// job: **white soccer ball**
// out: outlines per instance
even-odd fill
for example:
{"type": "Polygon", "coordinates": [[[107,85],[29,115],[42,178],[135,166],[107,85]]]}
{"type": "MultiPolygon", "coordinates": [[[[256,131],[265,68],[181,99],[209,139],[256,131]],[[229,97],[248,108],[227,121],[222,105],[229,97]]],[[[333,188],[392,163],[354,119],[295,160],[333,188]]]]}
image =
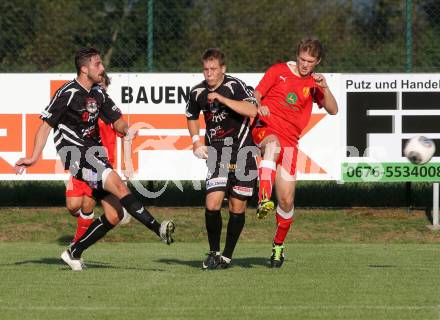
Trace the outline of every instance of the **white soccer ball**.
{"type": "Polygon", "coordinates": [[[415,164],[424,164],[430,161],[435,151],[435,146],[434,142],[430,139],[426,137],[422,136],[416,136],[408,140],[404,148],[404,154],[407,159],[411,162],[415,164]]]}

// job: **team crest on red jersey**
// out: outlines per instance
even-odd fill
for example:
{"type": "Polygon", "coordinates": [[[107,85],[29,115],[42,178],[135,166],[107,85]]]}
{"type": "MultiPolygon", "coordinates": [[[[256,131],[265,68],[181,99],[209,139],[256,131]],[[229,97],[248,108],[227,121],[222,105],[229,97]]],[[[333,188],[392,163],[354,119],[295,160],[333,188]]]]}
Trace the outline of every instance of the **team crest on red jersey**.
{"type": "Polygon", "coordinates": [[[96,112],[98,108],[97,101],[95,99],[91,98],[86,98],[86,108],[89,113],[94,113],[96,112]]]}
{"type": "Polygon", "coordinates": [[[306,99],[310,94],[310,88],[308,87],[304,87],[303,90],[303,94],[306,99]]]}
{"type": "Polygon", "coordinates": [[[259,141],[260,141],[264,138],[266,131],[264,128],[261,128],[258,132],[257,136],[259,141]]]}

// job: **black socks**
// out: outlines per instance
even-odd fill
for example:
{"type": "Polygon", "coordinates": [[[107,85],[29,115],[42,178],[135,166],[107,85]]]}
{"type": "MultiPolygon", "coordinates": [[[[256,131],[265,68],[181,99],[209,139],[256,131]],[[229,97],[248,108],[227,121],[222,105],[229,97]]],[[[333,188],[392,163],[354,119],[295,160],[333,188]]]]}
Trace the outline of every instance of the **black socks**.
{"type": "Polygon", "coordinates": [[[104,237],[107,232],[114,228],[114,225],[111,224],[103,214],[102,216],[97,219],[92,223],[84,234],[79,240],[74,243],[70,249],[71,256],[76,259],[80,259],[82,252],[95,243],[103,237],[104,237]]]}
{"type": "Polygon", "coordinates": [[[222,226],[222,220],[220,210],[213,210],[213,211],[206,209],[205,212],[205,220],[206,228],[208,235],[209,247],[210,245],[210,251],[220,252],[220,241],[222,226]]]}
{"type": "Polygon", "coordinates": [[[244,226],[245,222],[245,216],[244,212],[242,213],[234,213],[230,212],[228,224],[227,229],[226,241],[224,250],[222,255],[230,259],[232,258],[232,255],[239,238],[244,226]]]}
{"type": "MultiPolygon", "coordinates": [[[[245,213],[236,213],[230,212],[227,230],[225,247],[222,255],[227,258],[231,259],[234,250],[243,229],[245,222],[245,213]]],[[[212,210],[205,209],[205,217],[206,229],[208,234],[208,238],[210,249],[210,251],[220,252],[220,242],[222,227],[222,220],[220,210],[212,210]]]]}
{"type": "Polygon", "coordinates": [[[153,231],[159,236],[160,236],[159,228],[160,230],[160,225],[155,219],[137,198],[133,194],[129,194],[120,200],[121,204],[128,212],[132,216],[137,220],[143,224],[148,228],[153,231]]]}

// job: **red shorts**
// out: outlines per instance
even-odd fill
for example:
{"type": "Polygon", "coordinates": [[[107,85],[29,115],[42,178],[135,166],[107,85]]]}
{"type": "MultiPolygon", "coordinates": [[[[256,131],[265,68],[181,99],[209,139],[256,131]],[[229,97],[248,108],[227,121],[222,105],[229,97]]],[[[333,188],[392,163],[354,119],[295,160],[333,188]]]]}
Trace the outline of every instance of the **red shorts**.
{"type": "Polygon", "coordinates": [[[257,126],[252,129],[252,134],[254,143],[259,147],[261,146],[261,143],[267,136],[272,135],[276,136],[278,138],[281,148],[280,153],[276,162],[277,165],[282,165],[285,170],[291,175],[295,175],[296,171],[296,166],[298,151],[298,142],[292,139],[287,139],[281,135],[275,132],[269,128],[265,126],[257,126]]]}
{"type": "Polygon", "coordinates": [[[74,177],[70,176],[69,182],[66,186],[66,197],[80,197],[85,196],[92,197],[92,190],[89,185],[85,182],[74,177]]]}

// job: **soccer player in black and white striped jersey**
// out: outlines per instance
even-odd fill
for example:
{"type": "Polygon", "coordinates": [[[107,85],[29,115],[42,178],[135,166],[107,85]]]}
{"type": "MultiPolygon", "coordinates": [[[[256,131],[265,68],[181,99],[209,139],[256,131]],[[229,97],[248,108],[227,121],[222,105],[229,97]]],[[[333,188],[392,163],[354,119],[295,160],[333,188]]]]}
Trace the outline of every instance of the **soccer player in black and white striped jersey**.
{"type": "Polygon", "coordinates": [[[252,90],[242,81],[225,73],[226,69],[224,54],[218,49],[214,48],[205,51],[202,57],[204,81],[192,88],[186,108],[187,124],[193,143],[193,152],[197,157],[207,159],[208,169],[208,175],[206,179],[206,201],[205,220],[210,250],[207,257],[202,264],[202,269],[220,269],[227,268],[230,264],[233,252],[244,225],[247,200],[251,198],[256,187],[257,169],[255,157],[258,150],[253,143],[250,131],[250,118],[255,117],[257,112],[256,103],[252,90]],[[220,255],[220,238],[222,229],[221,206],[225,196],[229,198],[229,219],[224,250],[220,255]],[[199,112],[203,112],[206,124],[205,143],[199,138],[199,112]]]}
{"type": "Polygon", "coordinates": [[[136,219],[154,232],[167,244],[173,242],[174,223],[170,221],[164,221],[160,224],[131,192],[118,175],[113,169],[102,146],[97,123],[100,116],[113,124],[114,129],[125,136],[128,132],[128,124],[122,119],[120,111],[104,90],[95,84],[102,82],[105,69],[102,63],[99,51],[93,48],[84,48],[77,51],[75,58],[77,78],[67,83],[56,92],[49,105],[41,114],[42,122],[36,134],[32,157],[19,159],[16,164],[16,173],[21,173],[24,168],[32,165],[37,162],[41,155],[50,132],[53,127],[55,146],[65,168],[77,179],[85,181],[91,188],[93,197],[101,202],[105,213],[93,222],[83,236],[61,255],[62,259],[74,270],[82,270],[83,266],[81,256],[85,250],[100,239],[117,224],[122,217],[118,215],[117,207],[121,205],[136,219]]]}

